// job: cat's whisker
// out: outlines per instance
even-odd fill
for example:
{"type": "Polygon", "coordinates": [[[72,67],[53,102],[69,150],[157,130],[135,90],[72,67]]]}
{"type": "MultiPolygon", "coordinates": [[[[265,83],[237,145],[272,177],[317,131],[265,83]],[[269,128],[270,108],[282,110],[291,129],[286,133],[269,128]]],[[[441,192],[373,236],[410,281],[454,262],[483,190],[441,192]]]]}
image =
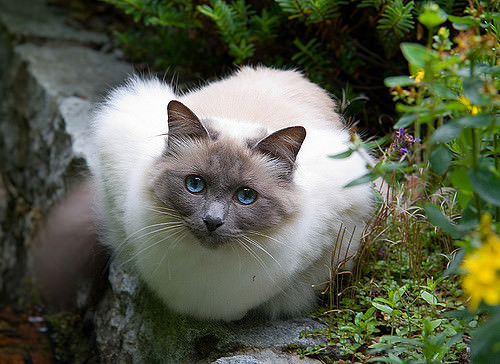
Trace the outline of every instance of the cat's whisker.
{"type": "Polygon", "coordinates": [[[163,214],[174,217],[180,218],[180,216],[176,210],[170,208],[159,206],[145,206],[145,208],[151,211],[157,212],[161,214],[163,214]]]}
{"type": "MultiPolygon", "coordinates": [[[[275,277],[274,277],[270,274],[269,270],[264,261],[261,257],[259,257],[257,253],[251,249],[251,247],[246,244],[244,240],[240,239],[238,239],[241,244],[242,247],[260,264],[263,269],[265,273],[274,284],[276,284],[276,287],[281,293],[286,294],[286,291],[282,288],[280,284],[277,283],[275,277]]],[[[252,245],[254,245],[255,246],[256,245],[252,243],[252,245]]]]}
{"type": "Polygon", "coordinates": [[[289,249],[295,252],[298,252],[298,250],[290,246],[290,244],[288,244],[273,237],[263,233],[256,231],[248,231],[248,234],[255,235],[260,236],[258,237],[263,237],[270,240],[283,246],[285,246],[289,249]]]}
{"type": "Polygon", "coordinates": [[[242,262],[241,258],[240,251],[234,244],[230,244],[231,250],[236,253],[238,257],[239,267],[239,275],[241,275],[242,269],[242,262]]]}
{"type": "Polygon", "coordinates": [[[131,234],[127,237],[120,243],[116,249],[118,253],[126,249],[128,241],[133,238],[137,239],[141,239],[149,235],[150,235],[173,228],[178,227],[184,226],[183,222],[163,222],[165,223],[152,224],[144,227],[138,230],[131,234]],[[137,236],[141,232],[147,229],[158,227],[161,226],[161,228],[150,231],[137,236]]]}
{"type": "MultiPolygon", "coordinates": [[[[120,244],[121,245],[122,243],[127,241],[134,237],[139,239],[143,237],[145,235],[137,236],[136,235],[143,231],[154,227],[163,226],[169,226],[172,224],[177,224],[180,222],[163,222],[161,223],[151,224],[143,227],[137,230],[126,237],[120,244]]],[[[151,233],[152,232],[147,232],[146,235],[151,233]]]]}
{"type": "MultiPolygon", "coordinates": [[[[169,251],[170,250],[175,248],[180,240],[182,240],[183,236],[185,235],[185,231],[179,229],[173,233],[169,236],[169,239],[173,238],[176,235],[180,235],[173,240],[165,250],[163,254],[162,259],[158,262],[154,271],[153,272],[154,275],[163,263],[169,251]]],[[[170,277],[170,273],[169,271],[169,275],[170,277]]]]}
{"type": "Polygon", "coordinates": [[[169,228],[175,231],[171,234],[164,236],[159,240],[152,244],[147,244],[152,240],[153,236],[148,239],[142,242],[140,250],[136,251],[134,255],[133,253],[130,258],[122,262],[122,266],[130,262],[131,261],[135,260],[141,255],[148,250],[153,248],[167,240],[178,233],[185,226],[177,226],[169,228]]]}
{"type": "Polygon", "coordinates": [[[280,267],[281,267],[281,264],[276,260],[274,256],[270,253],[256,241],[247,236],[243,235],[242,238],[263,252],[268,256],[280,267]]]}
{"type": "Polygon", "coordinates": [[[146,207],[156,208],[158,209],[171,211],[176,212],[178,211],[174,209],[166,206],[167,205],[162,205],[152,204],[150,205],[143,205],[146,207]]]}
{"type": "MultiPolygon", "coordinates": [[[[186,229],[185,231],[184,229],[179,236],[167,249],[166,252],[167,252],[172,249],[175,249],[179,243],[180,241],[184,239],[187,233],[186,229]]],[[[167,261],[167,267],[169,280],[171,280],[170,258],[167,261]]]]}
{"type": "Polygon", "coordinates": [[[259,263],[264,270],[265,271],[267,272],[267,268],[264,261],[263,261],[261,257],[258,256],[244,240],[240,239],[238,239],[239,242],[242,247],[259,263]]]}

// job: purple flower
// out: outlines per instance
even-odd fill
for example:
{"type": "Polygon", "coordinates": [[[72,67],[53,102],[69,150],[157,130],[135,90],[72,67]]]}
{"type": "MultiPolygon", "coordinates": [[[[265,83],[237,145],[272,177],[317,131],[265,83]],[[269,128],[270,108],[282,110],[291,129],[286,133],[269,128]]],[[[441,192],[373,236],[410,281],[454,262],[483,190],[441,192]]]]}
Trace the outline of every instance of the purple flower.
{"type": "Polygon", "coordinates": [[[408,149],[406,148],[400,148],[401,155],[404,155],[408,153],[408,149]]]}
{"type": "Polygon", "coordinates": [[[404,128],[400,128],[396,133],[398,138],[401,138],[404,134],[405,136],[405,132],[404,128]]]}

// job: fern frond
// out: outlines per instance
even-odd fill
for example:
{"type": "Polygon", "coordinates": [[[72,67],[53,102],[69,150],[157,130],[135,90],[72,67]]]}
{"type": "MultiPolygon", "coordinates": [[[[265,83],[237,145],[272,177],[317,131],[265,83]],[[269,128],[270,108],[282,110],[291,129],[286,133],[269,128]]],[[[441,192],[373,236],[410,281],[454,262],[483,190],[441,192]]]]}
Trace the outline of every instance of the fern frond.
{"type": "Polygon", "coordinates": [[[357,6],[362,7],[372,7],[376,9],[377,11],[383,8],[389,1],[390,0],[362,0],[360,4],[357,6]]]}
{"type": "MultiPolygon", "coordinates": [[[[280,23],[280,18],[275,11],[266,9],[263,9],[260,16],[255,16],[250,19],[252,28],[255,29],[255,33],[259,40],[263,41],[276,36],[276,30],[280,23]]],[[[278,10],[277,7],[273,10],[278,10]]]]}
{"type": "Polygon", "coordinates": [[[379,30],[392,30],[398,37],[402,37],[414,28],[414,20],[412,11],[414,7],[414,2],[410,1],[405,5],[402,0],[395,0],[388,4],[387,3],[381,18],[378,23],[377,28],[379,30]]]}
{"type": "Polygon", "coordinates": [[[245,4],[245,0],[237,0],[229,4],[222,0],[210,0],[211,6],[206,4],[197,7],[198,11],[210,18],[215,22],[219,32],[229,48],[229,54],[235,58],[235,63],[239,64],[244,60],[252,56],[255,50],[254,44],[255,38],[249,29],[250,19],[256,16],[255,11],[251,10],[249,5],[245,4]]]}
{"type": "Polygon", "coordinates": [[[319,67],[324,68],[330,63],[329,59],[326,55],[324,51],[321,50],[321,44],[316,38],[312,38],[307,44],[303,44],[299,39],[295,39],[293,43],[299,50],[297,53],[292,56],[292,60],[296,62],[300,65],[307,69],[319,67]]]}
{"type": "Polygon", "coordinates": [[[276,0],[283,12],[291,14],[288,19],[299,19],[307,24],[312,23],[322,22],[340,15],[340,6],[345,4],[349,1],[343,0],[276,0]]]}

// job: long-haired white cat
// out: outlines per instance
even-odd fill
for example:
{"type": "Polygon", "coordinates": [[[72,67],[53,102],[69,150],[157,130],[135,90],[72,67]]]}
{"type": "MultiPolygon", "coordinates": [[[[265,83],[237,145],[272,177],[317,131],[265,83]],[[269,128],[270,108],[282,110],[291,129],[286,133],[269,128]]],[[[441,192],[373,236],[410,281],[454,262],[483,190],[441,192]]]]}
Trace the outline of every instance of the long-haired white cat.
{"type": "Polygon", "coordinates": [[[328,157],[346,150],[350,135],[335,112],[335,105],[327,93],[297,72],[245,67],[229,77],[183,95],[177,95],[169,85],[154,79],[133,78],[126,85],[113,91],[95,116],[95,158],[90,167],[96,180],[100,218],[104,223],[106,242],[111,245],[121,260],[133,264],[149,287],[173,310],[200,318],[230,320],[240,319],[252,309],[262,310],[272,317],[295,314],[313,307],[316,301],[315,286],[328,280],[333,249],[341,228],[346,231],[338,257],[344,258],[357,251],[362,231],[371,212],[372,197],[369,185],[346,188],[342,186],[366,173],[365,162],[356,152],[346,159],[333,159],[328,157]]]}

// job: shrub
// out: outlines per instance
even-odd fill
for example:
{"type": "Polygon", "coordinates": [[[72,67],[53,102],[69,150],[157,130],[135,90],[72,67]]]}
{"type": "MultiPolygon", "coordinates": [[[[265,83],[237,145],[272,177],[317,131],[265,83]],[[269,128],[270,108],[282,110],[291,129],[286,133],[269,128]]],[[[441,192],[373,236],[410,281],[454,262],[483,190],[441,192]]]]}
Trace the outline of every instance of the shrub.
{"type": "MultiPolygon", "coordinates": [[[[117,34],[133,60],[144,62],[153,70],[174,70],[182,80],[219,75],[233,65],[261,63],[272,66],[298,67],[306,71],[309,77],[339,97],[354,101],[343,105],[343,112],[349,115],[360,110],[365,97],[356,97],[366,94],[370,100],[370,110],[364,113],[365,125],[376,131],[375,117],[393,108],[387,93],[381,91],[384,77],[404,72],[399,46],[401,40],[418,38],[421,30],[415,19],[423,2],[402,0],[240,0],[103,0],[121,8],[138,22],[138,28],[117,34]],[[372,126],[365,123],[371,118],[372,126]],[[342,89],[350,91],[342,95],[342,89]]],[[[460,0],[444,0],[440,2],[448,13],[461,13],[468,2],[460,0]]]]}
{"type": "MultiPolygon", "coordinates": [[[[306,333],[326,335],[327,343],[302,351],[303,355],[324,355],[327,362],[336,356],[327,354],[332,347],[340,347],[343,360],[365,360],[396,363],[453,361],[465,352],[462,336],[472,334],[471,360],[478,363],[492,362],[500,340],[500,269],[496,264],[499,258],[500,174],[500,16],[498,0],[437,1],[433,3],[397,0],[233,0],[103,0],[125,9],[142,27],[118,34],[133,58],[140,58],[157,70],[173,68],[182,76],[188,74],[194,77],[218,74],[233,64],[260,63],[276,66],[297,66],[305,70],[311,78],[338,96],[342,112],[348,115],[356,109],[365,92],[371,100],[371,109],[364,109],[374,129],[380,126],[372,121],[386,111],[392,112],[392,104],[383,96],[384,82],[396,104],[397,121],[383,138],[367,143],[354,134],[350,149],[333,158],[343,158],[360,149],[375,149],[381,160],[364,176],[348,185],[355,185],[383,177],[393,189],[377,216],[367,240],[364,277],[351,282],[351,295],[334,294],[330,288],[331,307],[320,312],[319,317],[329,324],[328,332],[306,333]],[[464,276],[465,301],[472,295],[468,311],[462,306],[460,287],[456,272],[464,276]],[[477,319],[485,314],[490,316],[476,331],[477,319]],[[439,277],[446,268],[439,257],[451,260],[445,274],[439,277]]],[[[343,272],[332,266],[332,272],[343,272]]]]}

